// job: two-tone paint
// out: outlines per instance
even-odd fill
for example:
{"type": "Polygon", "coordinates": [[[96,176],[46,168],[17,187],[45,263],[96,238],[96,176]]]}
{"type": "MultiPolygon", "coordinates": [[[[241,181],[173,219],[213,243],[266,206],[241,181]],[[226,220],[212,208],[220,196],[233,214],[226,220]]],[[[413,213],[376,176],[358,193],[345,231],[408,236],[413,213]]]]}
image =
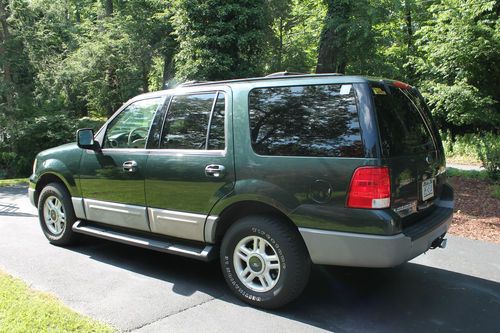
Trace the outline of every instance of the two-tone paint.
{"type": "MultiPolygon", "coordinates": [[[[347,192],[352,174],[357,167],[371,165],[389,165],[403,175],[408,162],[383,159],[367,78],[346,76],[319,75],[268,79],[229,81],[225,83],[196,85],[141,95],[129,101],[115,113],[94,137],[102,145],[108,123],[127,106],[138,100],[161,97],[162,101],[150,128],[145,149],[122,149],[82,150],[73,143],[39,153],[34,173],[30,179],[30,194],[35,205],[43,183],[57,178],[67,187],[72,197],[77,217],[139,231],[205,243],[216,243],[220,234],[217,228],[227,228],[226,213],[242,203],[287,217],[301,231],[314,262],[350,264],[348,260],[320,259],[322,250],[342,252],[343,248],[332,248],[310,245],[313,236],[318,240],[327,235],[347,234],[357,239],[384,237],[404,237],[406,246],[411,237],[401,234],[404,230],[403,219],[394,208],[381,210],[349,209],[345,207],[347,192]],[[355,91],[365,153],[365,158],[350,158],[263,156],[256,154],[251,147],[248,110],[248,94],[253,88],[304,85],[314,84],[350,84],[355,91]],[[177,94],[224,91],[226,104],[225,119],[225,149],[220,151],[159,149],[153,137],[163,122],[171,98],[177,94]],[[225,173],[220,177],[210,177],[205,172],[206,165],[224,165],[225,173]],[[137,162],[137,171],[132,173],[123,170],[123,163],[131,160],[137,162]]],[[[403,178],[393,182],[393,194],[405,190],[403,178]]],[[[437,164],[432,176],[437,176],[441,165],[437,164]]],[[[442,228],[445,232],[450,221],[445,221],[442,228]]],[[[406,258],[399,258],[390,261],[391,265],[406,258]]],[[[351,264],[370,266],[366,261],[351,264]]],[[[371,266],[384,266],[385,262],[375,263],[371,266]]],[[[444,199],[452,202],[452,195],[444,199]]],[[[440,190],[438,196],[447,191],[440,190]]],[[[370,251],[377,251],[377,245],[370,251]]]]}

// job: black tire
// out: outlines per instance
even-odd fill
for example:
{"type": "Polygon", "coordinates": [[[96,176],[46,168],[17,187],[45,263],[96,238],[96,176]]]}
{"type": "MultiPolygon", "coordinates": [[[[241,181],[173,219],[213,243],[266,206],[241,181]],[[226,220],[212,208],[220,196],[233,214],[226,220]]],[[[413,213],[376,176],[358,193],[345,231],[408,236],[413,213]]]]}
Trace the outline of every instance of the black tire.
{"type": "Polygon", "coordinates": [[[70,195],[64,186],[58,183],[50,183],[44,187],[40,194],[38,204],[38,210],[40,225],[45,236],[51,244],[62,246],[71,244],[75,242],[78,236],[73,232],[72,227],[76,219],[70,195]],[[55,233],[50,230],[46,223],[44,212],[44,206],[47,200],[52,197],[55,197],[61,202],[63,211],[65,216],[65,222],[60,233],[55,233]]]}
{"type": "MultiPolygon", "coordinates": [[[[220,256],[222,271],[228,286],[238,298],[254,306],[269,309],[278,308],[290,302],[299,296],[307,284],[309,278],[311,263],[307,249],[297,229],[279,217],[264,215],[251,215],[240,219],[233,224],[225,234],[221,245],[220,256]],[[235,264],[233,256],[237,245],[249,236],[258,236],[267,241],[266,250],[271,244],[279,259],[280,274],[274,273],[277,282],[269,291],[254,291],[245,285],[236,272],[235,264]]],[[[250,267],[250,260],[247,267],[250,267]]],[[[260,283],[257,276],[257,283],[260,283]]]]}

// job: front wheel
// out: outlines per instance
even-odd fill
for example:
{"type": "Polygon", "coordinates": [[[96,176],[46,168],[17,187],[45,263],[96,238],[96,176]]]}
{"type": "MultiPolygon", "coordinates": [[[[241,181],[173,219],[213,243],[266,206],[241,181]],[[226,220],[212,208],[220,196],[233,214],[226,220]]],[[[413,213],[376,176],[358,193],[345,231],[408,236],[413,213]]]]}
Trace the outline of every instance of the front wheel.
{"type": "Polygon", "coordinates": [[[311,263],[306,247],[297,229],[281,219],[273,216],[259,215],[254,215],[242,218],[230,227],[224,237],[221,247],[221,264],[224,276],[231,290],[235,293],[237,297],[250,304],[264,308],[275,308],[285,305],[300,295],[308,281],[311,263]]]}
{"type": "Polygon", "coordinates": [[[39,220],[43,232],[46,237],[52,244],[59,245],[68,245],[74,242],[76,238],[76,236],[72,229],[72,226],[76,219],[70,196],[65,187],[58,183],[51,183],[44,187],[40,194],[38,205],[39,220]]]}

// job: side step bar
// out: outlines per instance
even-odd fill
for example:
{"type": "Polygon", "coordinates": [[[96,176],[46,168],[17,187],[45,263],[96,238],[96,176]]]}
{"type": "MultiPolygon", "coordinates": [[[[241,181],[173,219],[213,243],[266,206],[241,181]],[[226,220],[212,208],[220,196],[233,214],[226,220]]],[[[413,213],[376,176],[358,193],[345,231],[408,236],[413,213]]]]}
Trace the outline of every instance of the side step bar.
{"type": "Polygon", "coordinates": [[[171,242],[139,236],[123,232],[106,229],[103,227],[86,224],[79,220],[74,223],[72,228],[74,232],[88,235],[104,239],[135,246],[157,251],[166,253],[179,255],[203,261],[209,261],[215,259],[216,253],[213,245],[207,245],[203,247],[199,247],[171,242]]]}

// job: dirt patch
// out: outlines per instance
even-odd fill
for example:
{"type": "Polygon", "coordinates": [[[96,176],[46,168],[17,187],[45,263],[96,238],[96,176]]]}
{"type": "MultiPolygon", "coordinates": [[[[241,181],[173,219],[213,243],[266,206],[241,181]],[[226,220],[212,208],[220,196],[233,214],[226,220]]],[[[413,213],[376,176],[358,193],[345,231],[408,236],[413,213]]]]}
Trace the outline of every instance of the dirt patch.
{"type": "Polygon", "coordinates": [[[451,227],[449,231],[450,234],[457,235],[474,239],[500,243],[500,200],[491,196],[491,185],[482,180],[459,177],[450,177],[449,181],[455,189],[455,212],[451,227]]]}

